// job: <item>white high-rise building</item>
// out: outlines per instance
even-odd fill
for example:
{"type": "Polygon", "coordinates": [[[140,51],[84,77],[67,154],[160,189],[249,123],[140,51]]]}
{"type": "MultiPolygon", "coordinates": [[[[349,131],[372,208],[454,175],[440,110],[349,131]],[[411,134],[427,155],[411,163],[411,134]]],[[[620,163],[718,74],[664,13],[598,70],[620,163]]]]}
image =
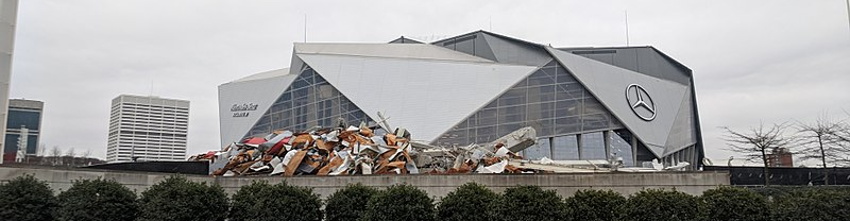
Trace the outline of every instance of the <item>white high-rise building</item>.
{"type": "MultiPolygon", "coordinates": [[[[8,107],[9,103],[8,99],[9,95],[13,53],[14,49],[14,42],[18,4],[18,0],[0,0],[0,125],[6,125],[8,107]]],[[[0,147],[3,147],[5,143],[6,131],[4,130],[0,130],[0,147]]],[[[4,160],[1,156],[0,159],[0,164],[2,164],[4,160]]],[[[0,156],[4,155],[4,153],[0,153],[0,156]]]]}
{"type": "Polygon", "coordinates": [[[107,151],[107,162],[147,161],[180,161],[185,160],[186,154],[189,112],[189,101],[146,96],[120,95],[112,100],[107,151]]]}

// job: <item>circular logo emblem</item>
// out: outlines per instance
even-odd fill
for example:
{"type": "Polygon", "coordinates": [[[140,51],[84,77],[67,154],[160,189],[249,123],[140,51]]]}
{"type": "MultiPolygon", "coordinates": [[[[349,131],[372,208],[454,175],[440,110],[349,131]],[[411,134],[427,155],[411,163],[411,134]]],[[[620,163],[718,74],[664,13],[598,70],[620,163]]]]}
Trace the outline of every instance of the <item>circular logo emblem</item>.
{"type": "Polygon", "coordinates": [[[651,97],[648,93],[641,85],[635,84],[630,84],[626,90],[626,99],[630,107],[635,114],[640,118],[645,121],[651,121],[655,119],[657,111],[655,104],[651,97]]]}

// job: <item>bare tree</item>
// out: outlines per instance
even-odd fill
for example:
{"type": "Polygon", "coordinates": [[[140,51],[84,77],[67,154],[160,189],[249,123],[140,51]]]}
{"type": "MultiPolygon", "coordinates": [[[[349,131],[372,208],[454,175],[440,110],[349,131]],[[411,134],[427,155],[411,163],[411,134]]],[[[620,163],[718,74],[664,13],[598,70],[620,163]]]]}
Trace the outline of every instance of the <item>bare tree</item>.
{"type": "Polygon", "coordinates": [[[765,186],[769,186],[768,153],[775,152],[781,148],[789,148],[794,142],[794,138],[785,134],[785,130],[789,127],[787,123],[775,124],[769,128],[765,128],[764,124],[761,122],[758,128],[752,128],[747,132],[737,132],[727,127],[723,127],[727,133],[724,137],[730,150],[741,154],[749,160],[755,162],[760,159],[764,166],[764,178],[765,186]]]}
{"type": "Polygon", "coordinates": [[[47,148],[45,143],[40,143],[38,147],[36,153],[37,156],[44,156],[46,154],[47,148]]]}
{"type": "Polygon", "coordinates": [[[72,158],[76,156],[75,150],[76,149],[72,147],[70,148],[69,148],[65,155],[65,156],[70,157],[72,158]]]}
{"type": "MultiPolygon", "coordinates": [[[[845,110],[845,114],[846,114],[848,118],[841,123],[840,128],[836,133],[835,135],[837,138],[838,145],[845,149],[846,150],[850,150],[850,112],[849,112],[845,110]]],[[[843,159],[846,161],[850,161],[850,159],[843,159]]]]}
{"type": "Polygon", "coordinates": [[[50,157],[51,156],[52,156],[56,157],[61,156],[61,151],[58,146],[53,146],[51,149],[50,157]]]}
{"type": "Polygon", "coordinates": [[[840,134],[843,128],[843,121],[834,121],[825,116],[817,119],[814,123],[808,124],[802,123],[798,123],[800,137],[802,142],[800,144],[803,149],[801,152],[802,159],[819,159],[824,169],[824,184],[828,186],[828,172],[826,169],[828,166],[827,160],[833,165],[846,159],[846,151],[840,145],[840,134]]]}
{"type": "Polygon", "coordinates": [[[83,158],[89,158],[91,155],[91,151],[92,150],[88,149],[80,156],[83,158]]]}
{"type": "Polygon", "coordinates": [[[53,159],[52,160],[52,165],[55,166],[61,163],[61,162],[58,161],[61,160],[61,151],[58,146],[53,146],[51,149],[50,155],[53,159]]]}
{"type": "Polygon", "coordinates": [[[845,159],[845,150],[840,149],[841,134],[845,127],[843,121],[835,121],[825,117],[820,117],[812,124],[798,123],[799,133],[803,143],[799,143],[805,148],[801,152],[804,159],[819,159],[824,167],[828,167],[828,161],[834,165],[838,161],[845,159]]]}

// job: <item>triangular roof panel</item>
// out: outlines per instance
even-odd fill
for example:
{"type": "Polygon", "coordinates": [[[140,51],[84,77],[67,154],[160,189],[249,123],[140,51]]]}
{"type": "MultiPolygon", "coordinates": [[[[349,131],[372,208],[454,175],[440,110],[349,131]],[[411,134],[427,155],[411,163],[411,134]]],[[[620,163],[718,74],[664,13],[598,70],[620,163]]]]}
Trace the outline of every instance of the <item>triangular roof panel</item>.
{"type": "Polygon", "coordinates": [[[290,85],[297,75],[287,74],[289,70],[285,68],[261,73],[257,74],[231,82],[223,84],[218,87],[219,93],[219,106],[221,142],[222,146],[242,138],[245,132],[249,130],[257,121],[262,116],[262,112],[270,107],[278,97],[286,88],[281,85],[290,85]],[[233,105],[257,105],[256,110],[250,111],[233,111],[233,105]],[[234,115],[234,113],[244,113],[247,112],[247,116],[243,115],[234,115]]]}
{"type": "Polygon", "coordinates": [[[472,62],[458,62],[412,59],[397,59],[373,57],[330,55],[310,54],[298,54],[297,56],[314,69],[343,94],[356,104],[373,119],[379,119],[376,112],[381,111],[390,117],[389,121],[393,127],[408,127],[416,140],[432,141],[444,132],[536,69],[536,67],[472,62]]]}
{"type": "Polygon", "coordinates": [[[667,149],[673,148],[668,146],[667,142],[670,131],[678,115],[682,101],[688,87],[674,82],[657,78],[640,73],[607,64],[567,52],[552,48],[546,49],[563,65],[599,100],[657,156],[663,157],[667,149]],[[626,91],[631,84],[641,85],[651,97],[655,105],[656,115],[654,119],[649,121],[641,119],[633,111],[627,97],[626,91]]]}

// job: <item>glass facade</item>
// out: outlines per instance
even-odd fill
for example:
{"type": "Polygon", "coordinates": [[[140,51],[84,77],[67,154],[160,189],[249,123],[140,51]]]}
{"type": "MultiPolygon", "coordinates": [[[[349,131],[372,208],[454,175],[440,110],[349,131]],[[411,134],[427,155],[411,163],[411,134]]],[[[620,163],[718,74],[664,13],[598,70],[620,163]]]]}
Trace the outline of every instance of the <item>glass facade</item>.
{"type": "Polygon", "coordinates": [[[39,130],[39,122],[41,117],[41,113],[36,111],[30,111],[14,110],[10,109],[8,113],[8,118],[6,128],[15,128],[20,129],[22,125],[31,130],[39,130]]]}
{"type": "Polygon", "coordinates": [[[32,109],[22,108],[14,106],[10,106],[8,114],[5,137],[6,141],[2,150],[6,153],[15,153],[18,149],[18,141],[21,136],[21,128],[24,127],[28,129],[28,136],[26,152],[28,154],[36,154],[38,144],[41,115],[41,111],[32,109]]]}
{"type": "MultiPolygon", "coordinates": [[[[21,136],[19,133],[15,134],[7,133],[5,137],[6,141],[4,145],[4,153],[16,153],[18,149],[18,143],[21,136]]],[[[29,135],[27,141],[26,154],[36,154],[38,143],[38,135],[29,135]]]]}
{"type": "MultiPolygon", "coordinates": [[[[490,142],[522,127],[531,126],[537,130],[537,135],[542,138],[534,148],[525,152],[535,158],[544,156],[554,159],[579,159],[579,149],[575,134],[588,134],[596,132],[619,129],[624,127],[604,107],[599,101],[595,98],[569,73],[555,61],[552,61],[512,87],[437,139],[434,144],[451,146],[490,142]]],[[[582,159],[605,159],[604,143],[600,132],[599,135],[583,136],[582,159]]]]}
{"type": "Polygon", "coordinates": [[[376,123],[359,108],[308,66],[304,67],[299,75],[251,129],[246,136],[269,133],[275,130],[284,130],[301,131],[316,127],[330,127],[335,126],[337,119],[342,118],[350,125],[357,125],[363,121],[372,126],[376,123]]]}

